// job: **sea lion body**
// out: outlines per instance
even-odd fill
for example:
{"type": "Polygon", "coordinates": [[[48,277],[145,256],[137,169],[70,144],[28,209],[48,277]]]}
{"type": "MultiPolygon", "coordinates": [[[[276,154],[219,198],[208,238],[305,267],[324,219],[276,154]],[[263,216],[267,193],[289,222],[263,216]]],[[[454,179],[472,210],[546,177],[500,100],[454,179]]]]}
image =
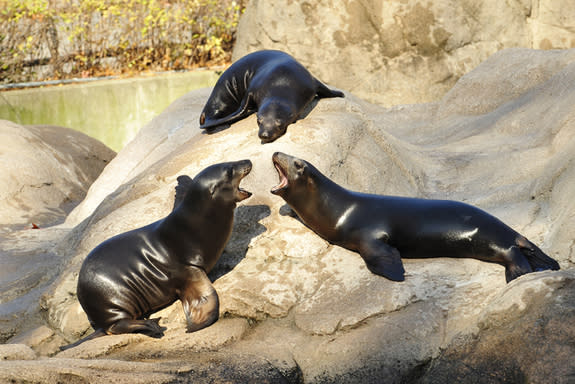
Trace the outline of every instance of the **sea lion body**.
{"type": "Polygon", "coordinates": [[[281,51],[269,50],[263,50],[246,55],[230,66],[217,81],[200,117],[200,128],[210,130],[218,126],[235,122],[244,118],[257,111],[257,120],[259,128],[258,136],[265,143],[274,141],[285,133],[288,125],[294,123],[314,98],[343,97],[343,92],[333,91],[311,75],[309,71],[291,56],[281,51]]]}
{"type": "Polygon", "coordinates": [[[179,176],[174,209],[168,216],[147,226],[114,236],[94,248],[85,259],[79,273],[77,291],[78,300],[86,313],[95,332],[87,337],[61,349],[67,349],[87,340],[108,334],[143,333],[153,337],[162,337],[164,329],[158,325],[158,319],[147,319],[150,315],[170,305],[177,300],[181,299],[188,324],[187,331],[192,332],[206,327],[217,321],[219,314],[219,298],[207,275],[217,262],[231,234],[236,203],[249,197],[250,193],[239,188],[239,182],[251,171],[251,161],[245,160],[236,162],[216,164],[205,169],[192,179],[186,176],[179,176]]]}
{"type": "Polygon", "coordinates": [[[479,208],[457,201],[410,198],[359,193],[347,190],[327,178],[308,162],[277,152],[272,159],[281,179],[280,184],[271,192],[282,197],[306,225],[329,242],[360,253],[370,271],[395,281],[404,281],[404,271],[401,258],[455,257],[460,258],[472,258],[504,265],[506,269],[506,280],[510,281],[526,273],[547,269],[558,270],[560,265],[531,242],[501,221],[479,208]]]}

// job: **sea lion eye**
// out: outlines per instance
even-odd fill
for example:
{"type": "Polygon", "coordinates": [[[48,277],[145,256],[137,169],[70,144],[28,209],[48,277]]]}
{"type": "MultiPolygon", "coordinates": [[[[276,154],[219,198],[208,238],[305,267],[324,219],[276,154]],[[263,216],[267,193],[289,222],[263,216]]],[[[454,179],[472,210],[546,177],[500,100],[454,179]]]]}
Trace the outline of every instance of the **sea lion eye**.
{"type": "Polygon", "coordinates": [[[298,172],[298,174],[302,174],[305,167],[305,163],[303,161],[299,160],[295,160],[294,162],[294,166],[295,168],[298,172]]]}
{"type": "Polygon", "coordinates": [[[228,179],[232,179],[233,177],[233,170],[232,168],[228,168],[227,173],[227,177],[228,179]]]}

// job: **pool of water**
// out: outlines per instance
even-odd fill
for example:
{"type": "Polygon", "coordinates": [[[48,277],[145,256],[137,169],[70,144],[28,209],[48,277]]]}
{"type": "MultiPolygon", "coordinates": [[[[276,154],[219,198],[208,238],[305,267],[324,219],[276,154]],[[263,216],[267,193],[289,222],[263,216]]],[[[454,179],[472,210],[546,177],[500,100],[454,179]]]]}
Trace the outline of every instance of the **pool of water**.
{"type": "Polygon", "coordinates": [[[22,125],[57,125],[76,129],[101,141],[117,152],[132,139],[140,128],[161,112],[171,103],[191,90],[213,86],[219,77],[215,71],[200,70],[191,72],[166,74],[124,79],[101,80],[72,84],[4,91],[0,92],[0,119],[10,120],[22,125]]]}

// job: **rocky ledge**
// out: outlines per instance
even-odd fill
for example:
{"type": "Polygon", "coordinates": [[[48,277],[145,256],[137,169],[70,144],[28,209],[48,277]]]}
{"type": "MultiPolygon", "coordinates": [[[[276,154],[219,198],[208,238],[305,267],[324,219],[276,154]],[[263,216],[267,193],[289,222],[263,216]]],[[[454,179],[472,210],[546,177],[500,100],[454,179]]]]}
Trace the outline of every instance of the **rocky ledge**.
{"type": "Polygon", "coordinates": [[[366,102],[347,92],[345,98],[320,100],[304,119],[288,127],[287,134],[271,144],[260,145],[254,115],[210,136],[199,131],[198,118],[210,89],[188,93],[142,129],[136,138],[113,159],[92,185],[86,197],[59,226],[14,234],[11,245],[52,254],[58,261],[58,273],[44,286],[37,310],[14,318],[10,301],[3,304],[2,320],[11,330],[0,350],[0,380],[19,382],[55,382],[59,381],[149,383],[180,382],[227,382],[354,383],[405,382],[438,383],[457,378],[456,382],[569,382],[575,376],[574,351],[575,298],[574,245],[575,204],[571,196],[575,186],[575,50],[549,51],[510,49],[497,53],[461,79],[439,102],[386,108],[366,102]],[[167,331],[161,340],[139,335],[106,336],[60,353],[58,347],[91,331],[74,294],[80,263],[92,248],[112,235],[150,223],[166,215],[172,207],[177,175],[194,175],[210,163],[251,158],[254,169],[242,184],[255,194],[237,208],[233,236],[212,276],[221,301],[220,320],[212,326],[192,334],[185,333],[185,323],[179,301],[159,314],[167,331]],[[396,283],[371,274],[357,254],[326,243],[295,218],[281,200],[268,192],[278,181],[270,156],[277,150],[309,160],[331,178],[350,189],[374,193],[462,200],[487,210],[529,238],[562,264],[562,271],[531,273],[506,285],[502,266],[466,259],[405,260],[406,282],[396,283]]]}

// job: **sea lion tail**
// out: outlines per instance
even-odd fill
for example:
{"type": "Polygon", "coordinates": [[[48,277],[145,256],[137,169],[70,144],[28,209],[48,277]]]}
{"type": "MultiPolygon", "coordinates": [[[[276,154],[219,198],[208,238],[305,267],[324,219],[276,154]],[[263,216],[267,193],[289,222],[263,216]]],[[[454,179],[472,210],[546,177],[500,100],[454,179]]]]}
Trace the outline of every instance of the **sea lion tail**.
{"type": "Polygon", "coordinates": [[[107,333],[102,329],[98,329],[91,334],[73,343],[63,346],[59,347],[60,351],[62,351],[75,347],[84,342],[90,340],[103,336],[107,335],[107,333]]]}
{"type": "Polygon", "coordinates": [[[535,245],[521,235],[517,240],[517,244],[520,250],[526,258],[533,271],[554,270],[559,270],[560,267],[557,261],[550,257],[535,245]]]}

